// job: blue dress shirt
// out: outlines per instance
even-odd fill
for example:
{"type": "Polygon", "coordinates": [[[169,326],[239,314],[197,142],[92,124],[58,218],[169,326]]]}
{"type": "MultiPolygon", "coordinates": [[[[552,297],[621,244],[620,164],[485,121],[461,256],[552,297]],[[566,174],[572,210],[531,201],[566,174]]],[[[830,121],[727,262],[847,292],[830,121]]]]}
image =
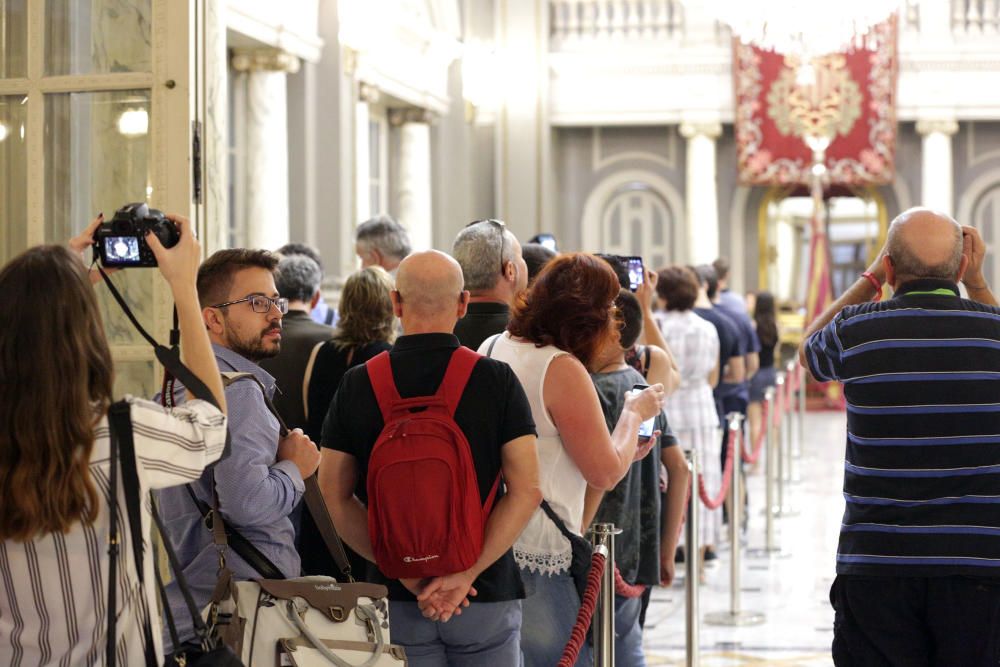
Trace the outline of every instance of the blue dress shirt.
{"type": "MultiPolygon", "coordinates": [[[[255,546],[287,577],[300,576],[300,558],[295,546],[295,529],[292,516],[303,495],[304,483],[296,465],[290,461],[276,461],[280,424],[268,409],[259,385],[249,379],[237,381],[225,389],[231,440],[231,455],[208,470],[191,485],[199,499],[211,506],[213,481],[219,497],[220,509],[227,522],[255,546]]],[[[199,609],[207,605],[218,576],[219,560],[211,534],[184,486],[162,490],[159,495],[160,509],[170,539],[199,609]]],[[[220,371],[250,372],[259,380],[271,397],[275,390],[275,379],[259,366],[227,348],[213,344],[220,371]]],[[[166,588],[181,642],[194,637],[192,621],[175,582],[166,588]]],[[[226,563],[238,580],[255,579],[261,576],[230,548],[226,554],[226,563]]]]}

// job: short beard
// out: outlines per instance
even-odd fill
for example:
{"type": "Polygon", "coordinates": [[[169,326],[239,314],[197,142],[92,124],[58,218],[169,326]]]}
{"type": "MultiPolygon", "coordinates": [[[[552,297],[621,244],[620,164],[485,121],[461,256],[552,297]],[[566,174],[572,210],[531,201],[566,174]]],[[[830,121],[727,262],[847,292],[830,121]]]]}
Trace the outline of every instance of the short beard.
{"type": "Polygon", "coordinates": [[[257,338],[241,339],[236,336],[236,334],[227,328],[225,346],[232,351],[255,363],[268,358],[272,358],[276,356],[280,353],[280,342],[279,340],[271,350],[264,347],[262,334],[259,334],[257,338]]]}

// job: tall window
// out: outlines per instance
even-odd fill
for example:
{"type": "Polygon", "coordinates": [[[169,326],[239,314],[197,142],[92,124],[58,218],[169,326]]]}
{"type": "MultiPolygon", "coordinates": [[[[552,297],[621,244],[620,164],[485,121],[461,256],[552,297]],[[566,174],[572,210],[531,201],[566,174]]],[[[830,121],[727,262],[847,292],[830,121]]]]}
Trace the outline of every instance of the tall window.
{"type": "MultiPolygon", "coordinates": [[[[0,0],[0,264],[37,243],[65,243],[102,210],[107,220],[125,203],[147,201],[153,206],[190,215],[189,108],[187,70],[177,63],[186,63],[193,38],[187,34],[167,34],[169,25],[186,25],[191,15],[185,3],[155,0],[0,0]],[[183,136],[165,136],[177,128],[183,136]]],[[[154,354],[104,290],[97,291],[107,333],[116,362],[116,394],[152,395],[156,389],[154,354]]],[[[165,288],[152,271],[130,270],[118,273],[113,278],[143,326],[154,333],[169,317],[165,288]]]]}

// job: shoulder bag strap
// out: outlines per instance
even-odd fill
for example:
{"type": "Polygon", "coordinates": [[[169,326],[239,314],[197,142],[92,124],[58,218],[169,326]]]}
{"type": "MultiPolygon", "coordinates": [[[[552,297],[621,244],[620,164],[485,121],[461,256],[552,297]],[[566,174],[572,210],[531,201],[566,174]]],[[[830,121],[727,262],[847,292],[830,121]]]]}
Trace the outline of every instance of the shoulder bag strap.
{"type": "Polygon", "coordinates": [[[450,414],[454,415],[463,393],[473,370],[476,364],[483,356],[465,346],[458,346],[452,354],[449,364],[436,394],[444,398],[448,406],[450,414]]]}
{"type": "Polygon", "coordinates": [[[106,667],[116,667],[117,604],[117,577],[119,550],[118,515],[117,487],[118,483],[118,435],[112,427],[110,433],[109,490],[108,498],[109,514],[108,553],[109,557],[107,598],[106,667]]]}
{"type": "MultiPolygon", "coordinates": [[[[338,533],[329,514],[318,483],[318,475],[314,474],[304,481],[305,486],[303,499],[326,546],[338,567],[349,581],[354,581],[349,561],[338,533]]],[[[238,376],[233,375],[230,384],[244,377],[252,378],[261,390],[266,406],[279,422],[280,435],[285,436],[289,432],[287,426],[270,399],[259,380],[253,374],[245,373],[238,376]]],[[[226,527],[234,548],[242,556],[244,555],[236,547],[237,542],[233,538],[240,534],[230,527],[226,527]]],[[[246,541],[247,545],[256,551],[252,544],[246,541]]],[[[280,574],[276,577],[265,577],[284,579],[280,574]]]]}
{"type": "MultiPolygon", "coordinates": [[[[144,582],[144,537],[141,523],[142,497],[139,481],[129,403],[120,400],[111,406],[108,413],[109,429],[112,435],[112,454],[111,459],[112,471],[117,467],[117,459],[120,463],[122,483],[125,496],[125,510],[129,523],[131,543],[136,572],[141,589],[140,600],[145,603],[145,608],[141,610],[143,619],[142,627],[145,656],[147,667],[156,667],[157,663],[152,635],[149,602],[146,598],[144,582]]],[[[117,610],[111,608],[113,601],[109,591],[109,642],[114,643],[114,636],[110,624],[117,610]]],[[[115,531],[114,537],[117,543],[117,502],[112,510],[113,524],[115,531]]],[[[117,495],[117,477],[113,471],[110,487],[113,494],[117,495]]],[[[117,566],[117,547],[114,561],[117,566]]],[[[113,577],[110,586],[115,584],[113,577]]]]}
{"type": "Polygon", "coordinates": [[[207,527],[213,532],[213,540],[217,548],[223,551],[228,547],[232,549],[263,578],[272,579],[285,579],[284,575],[266,556],[241,534],[225,521],[218,509],[218,501],[213,491],[213,507],[198,498],[190,484],[185,487],[192,501],[203,517],[207,527]]]}
{"type": "Polygon", "coordinates": [[[561,533],[561,534],[572,542],[581,538],[577,535],[573,533],[568,529],[563,521],[544,498],[539,505],[546,515],[555,525],[561,533]]]}
{"type": "MultiPolygon", "coordinates": [[[[195,602],[187,581],[162,521],[155,500],[152,500],[152,517],[160,535],[163,548],[166,555],[176,583],[191,617],[195,632],[205,649],[214,647],[214,639],[195,602]]],[[[161,596],[164,600],[163,604],[168,624],[172,624],[173,619],[169,605],[165,600],[165,593],[162,589],[162,581],[157,581],[161,588],[161,596]]],[[[175,650],[179,648],[179,641],[174,638],[174,646],[175,650]]],[[[220,573],[220,577],[225,573],[220,573]]]]}
{"type": "Polygon", "coordinates": [[[486,356],[492,358],[492,353],[497,342],[503,334],[501,333],[493,336],[487,350],[486,356]]]}
{"type": "Polygon", "coordinates": [[[327,341],[320,341],[314,345],[310,353],[303,377],[302,386],[302,404],[304,417],[308,420],[309,416],[309,390],[311,377],[319,350],[325,345],[327,341]]]}
{"type": "Polygon", "coordinates": [[[642,374],[644,378],[648,378],[648,374],[650,369],[651,351],[649,345],[644,346],[644,351],[642,367],[642,374]]]}

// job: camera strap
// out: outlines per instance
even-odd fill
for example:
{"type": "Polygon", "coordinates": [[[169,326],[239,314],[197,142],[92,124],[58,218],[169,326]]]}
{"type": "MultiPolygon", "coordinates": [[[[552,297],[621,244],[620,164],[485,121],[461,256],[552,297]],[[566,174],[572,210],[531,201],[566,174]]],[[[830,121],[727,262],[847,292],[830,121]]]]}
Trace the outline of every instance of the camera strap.
{"type": "MultiPolygon", "coordinates": [[[[218,404],[215,398],[204,383],[181,361],[179,350],[179,330],[178,315],[175,307],[173,314],[173,327],[170,334],[171,347],[167,347],[161,344],[148,333],[141,325],[108,275],[95,259],[94,263],[113,297],[136,329],[153,348],[157,360],[194,395],[210,403],[218,408],[218,404]]],[[[229,445],[227,438],[227,444],[222,458],[228,455],[229,445]]]]}

